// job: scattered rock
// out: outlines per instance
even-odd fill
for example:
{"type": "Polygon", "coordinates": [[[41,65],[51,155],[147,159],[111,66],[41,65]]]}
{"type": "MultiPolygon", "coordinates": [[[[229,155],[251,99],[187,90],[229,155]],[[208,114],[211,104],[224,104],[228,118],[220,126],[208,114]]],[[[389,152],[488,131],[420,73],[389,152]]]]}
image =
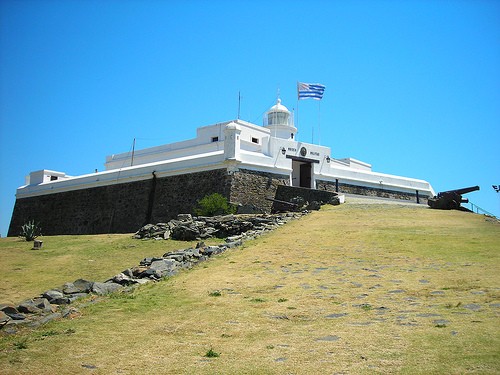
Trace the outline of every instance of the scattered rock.
{"type": "Polygon", "coordinates": [[[329,335],[324,337],[315,339],[314,341],[330,341],[328,342],[336,341],[340,339],[340,337],[333,335],[329,335]]]}
{"type": "Polygon", "coordinates": [[[92,292],[94,293],[102,296],[111,293],[116,292],[122,289],[123,287],[119,284],[112,282],[103,283],[99,282],[94,282],[92,288],[92,292]]]}
{"type": "MultiPolygon", "coordinates": [[[[173,238],[185,240],[199,240],[216,235],[221,238],[227,238],[225,243],[218,246],[206,246],[201,240],[195,247],[166,253],[161,257],[144,258],[139,265],[127,269],[104,282],[97,282],[81,279],[66,283],[60,288],[51,289],[45,292],[40,296],[25,301],[16,306],[9,304],[0,304],[0,328],[6,326],[15,327],[21,323],[28,324],[27,327],[35,327],[61,317],[66,318],[78,312],[75,307],[67,307],[58,312],[60,305],[68,305],[80,298],[87,297],[89,293],[96,294],[101,296],[120,291],[126,291],[135,285],[139,285],[162,278],[176,275],[179,269],[187,269],[198,263],[206,260],[210,257],[221,253],[230,248],[241,245],[245,240],[254,238],[276,228],[290,220],[301,217],[304,213],[287,213],[271,215],[243,215],[239,216],[229,215],[214,217],[200,217],[194,218],[189,214],[179,214],[177,220],[172,220],[167,223],[147,224],[132,236],[138,239],[163,239],[173,238]]],[[[281,319],[289,319],[285,316],[272,316],[281,319]]],[[[9,328],[14,334],[16,329],[9,328]]],[[[95,303],[99,301],[92,301],[87,304],[95,303]]],[[[94,368],[86,365],[81,367],[94,368]]]]}

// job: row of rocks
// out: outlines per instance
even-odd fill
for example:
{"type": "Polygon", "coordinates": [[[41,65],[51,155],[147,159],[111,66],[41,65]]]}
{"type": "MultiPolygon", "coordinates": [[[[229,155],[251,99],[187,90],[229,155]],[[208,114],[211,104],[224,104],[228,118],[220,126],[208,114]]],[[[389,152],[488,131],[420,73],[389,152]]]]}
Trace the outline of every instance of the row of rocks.
{"type": "Polygon", "coordinates": [[[267,215],[230,215],[211,217],[193,217],[189,214],[180,214],[177,219],[170,220],[168,223],[147,224],[134,234],[132,238],[141,239],[170,239],[185,241],[203,240],[211,237],[224,238],[229,238],[243,234],[249,237],[257,236],[266,231],[274,229],[294,217],[300,217],[306,211],[301,212],[286,213],[267,215]]]}
{"type": "MultiPolygon", "coordinates": [[[[179,270],[187,269],[213,256],[240,245],[245,241],[258,237],[265,233],[273,230],[291,220],[302,216],[305,212],[300,213],[287,213],[271,215],[247,215],[243,218],[231,215],[211,218],[193,218],[189,215],[179,215],[178,220],[173,220],[167,224],[147,225],[135,234],[133,238],[166,238],[164,229],[171,228],[169,233],[177,233],[174,228],[183,228],[178,231],[196,230],[196,233],[205,233],[206,228],[212,228],[213,234],[220,233],[233,234],[226,238],[226,242],[217,246],[207,246],[202,242],[198,242],[196,248],[190,248],[166,253],[161,257],[144,258],[137,266],[127,269],[104,282],[97,282],[81,279],[65,284],[61,287],[47,291],[38,296],[15,305],[11,304],[0,304],[0,327],[11,333],[17,331],[16,326],[21,324],[31,328],[60,317],[69,317],[79,313],[79,309],[67,306],[82,297],[95,296],[94,300],[88,303],[94,303],[99,302],[98,297],[111,293],[130,290],[136,286],[176,275],[179,270]],[[176,226],[170,227],[171,223],[176,226]],[[207,224],[202,227],[201,223],[207,224]]],[[[191,238],[190,236],[177,236],[172,238],[180,239],[191,238]]]]}

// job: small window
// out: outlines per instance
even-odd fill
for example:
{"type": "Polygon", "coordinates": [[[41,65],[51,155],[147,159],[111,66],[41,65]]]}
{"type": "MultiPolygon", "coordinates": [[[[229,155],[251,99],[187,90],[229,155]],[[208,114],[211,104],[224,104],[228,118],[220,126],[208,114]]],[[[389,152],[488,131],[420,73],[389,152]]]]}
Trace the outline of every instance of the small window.
{"type": "Polygon", "coordinates": [[[258,144],[259,143],[259,139],[257,138],[252,137],[251,141],[254,143],[258,144]]]}
{"type": "Polygon", "coordinates": [[[212,142],[218,142],[219,139],[217,135],[216,137],[212,137],[212,142]]]}
{"type": "Polygon", "coordinates": [[[54,181],[58,179],[58,177],[56,176],[50,176],[50,181],[54,181]]]}

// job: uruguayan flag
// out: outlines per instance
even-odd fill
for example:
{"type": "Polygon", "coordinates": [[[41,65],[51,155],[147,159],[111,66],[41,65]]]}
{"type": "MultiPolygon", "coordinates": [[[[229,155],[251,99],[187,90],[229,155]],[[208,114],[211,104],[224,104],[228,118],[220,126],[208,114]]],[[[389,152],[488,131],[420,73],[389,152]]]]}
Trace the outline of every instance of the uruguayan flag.
{"type": "Polygon", "coordinates": [[[321,100],[325,89],[325,86],[320,84],[316,84],[300,83],[299,81],[298,86],[298,99],[304,99],[311,98],[319,100],[321,100]]]}

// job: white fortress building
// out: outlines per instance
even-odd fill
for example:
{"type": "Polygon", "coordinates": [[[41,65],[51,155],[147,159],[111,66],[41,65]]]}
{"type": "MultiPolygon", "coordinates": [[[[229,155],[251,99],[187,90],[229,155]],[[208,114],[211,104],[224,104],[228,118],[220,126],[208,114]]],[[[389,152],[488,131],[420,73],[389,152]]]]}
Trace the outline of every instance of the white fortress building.
{"type": "Polygon", "coordinates": [[[297,129],[294,125],[291,113],[279,100],[266,114],[262,127],[239,119],[197,128],[197,137],[189,140],[105,157],[105,171],[79,176],[69,176],[64,173],[47,170],[31,172],[23,186],[17,189],[16,200],[8,236],[17,235],[20,226],[29,220],[38,220],[45,234],[72,234],[118,232],[133,232],[149,221],[154,223],[176,217],[178,213],[192,212],[194,205],[207,194],[217,192],[225,196],[234,204],[250,205],[267,211],[273,203],[264,198],[279,199],[276,195],[279,185],[315,190],[366,195],[408,200],[426,204],[428,198],[435,195],[430,183],[422,180],[373,172],[370,164],[350,158],[336,159],[332,157],[330,148],[296,140],[297,129]]]}

